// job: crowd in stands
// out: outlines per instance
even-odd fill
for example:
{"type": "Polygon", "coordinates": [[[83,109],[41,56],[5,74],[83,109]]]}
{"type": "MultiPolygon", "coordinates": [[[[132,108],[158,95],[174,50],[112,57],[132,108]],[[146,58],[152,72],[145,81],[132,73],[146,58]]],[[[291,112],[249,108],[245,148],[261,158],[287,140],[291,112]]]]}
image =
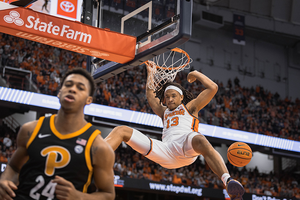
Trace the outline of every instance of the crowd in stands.
{"type": "MultiPolygon", "coordinates": [[[[293,101],[287,98],[281,98],[278,93],[274,94],[258,85],[250,88],[244,87],[237,77],[233,80],[229,79],[227,83],[219,82],[215,80],[219,87],[218,92],[209,104],[199,112],[199,116],[200,122],[235,129],[278,137],[300,141],[300,99],[293,101]]],[[[5,66],[9,66],[29,70],[33,72],[32,80],[37,86],[40,92],[45,94],[56,95],[58,91],[61,78],[67,70],[76,67],[81,67],[86,68],[86,56],[50,46],[0,33],[0,69],[5,66]]],[[[116,107],[150,113],[154,113],[147,102],[145,93],[146,81],[146,68],[143,66],[138,66],[108,79],[104,82],[99,83],[95,95],[95,103],[116,107]]],[[[187,82],[186,78],[188,72],[180,72],[174,80],[197,96],[204,88],[202,84],[195,82],[191,84],[187,82]]]]}
{"type": "MultiPolygon", "coordinates": [[[[191,165],[177,169],[168,169],[164,168],[131,149],[129,146],[124,148],[122,145],[116,150],[116,161],[114,167],[115,174],[123,177],[148,180],[166,183],[169,183],[185,185],[196,187],[224,189],[225,187],[222,181],[210,169],[206,163],[198,159],[191,165]]],[[[247,193],[251,193],[259,195],[266,195],[280,197],[295,198],[300,199],[300,186],[299,184],[300,176],[287,172],[283,172],[280,174],[274,174],[273,172],[265,173],[260,172],[257,168],[249,170],[245,168],[239,169],[227,162],[227,167],[232,177],[242,183],[247,193]]]]}
{"type": "Polygon", "coordinates": [[[50,46],[24,39],[1,33],[0,34],[0,69],[2,73],[3,67],[7,66],[15,68],[27,70],[32,72],[32,81],[37,87],[40,92],[45,94],[56,95],[59,87],[61,78],[67,70],[75,67],[79,67],[86,68],[86,56],[84,55],[68,51],[50,46]]]}
{"type": "Polygon", "coordinates": [[[16,133],[14,133],[11,129],[4,125],[0,125],[0,163],[7,163],[15,151],[17,146],[16,141],[16,133]]]}

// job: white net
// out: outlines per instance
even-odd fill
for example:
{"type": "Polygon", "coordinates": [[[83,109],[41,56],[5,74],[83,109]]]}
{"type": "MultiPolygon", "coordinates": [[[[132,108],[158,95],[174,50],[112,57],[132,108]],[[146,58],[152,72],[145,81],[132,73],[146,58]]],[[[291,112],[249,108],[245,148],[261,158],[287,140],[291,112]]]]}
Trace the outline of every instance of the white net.
{"type": "Polygon", "coordinates": [[[162,54],[158,56],[154,57],[152,61],[150,60],[146,61],[145,63],[148,67],[148,73],[150,70],[150,75],[148,79],[147,86],[149,88],[155,90],[161,87],[167,82],[173,82],[178,72],[189,68],[192,61],[188,54],[184,51],[178,48],[174,48],[168,52],[162,54]]]}

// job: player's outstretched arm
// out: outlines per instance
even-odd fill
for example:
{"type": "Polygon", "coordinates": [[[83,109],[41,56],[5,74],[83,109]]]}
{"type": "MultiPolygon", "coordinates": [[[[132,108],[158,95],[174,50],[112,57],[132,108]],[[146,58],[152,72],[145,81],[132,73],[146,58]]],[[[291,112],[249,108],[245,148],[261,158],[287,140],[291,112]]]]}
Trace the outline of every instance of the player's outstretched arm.
{"type": "Polygon", "coordinates": [[[12,200],[12,197],[15,197],[14,189],[15,190],[17,189],[19,172],[21,168],[24,164],[27,161],[28,157],[26,146],[27,142],[31,135],[37,123],[37,121],[33,121],[25,124],[21,127],[17,137],[17,148],[15,152],[7,165],[7,166],[5,170],[2,174],[0,180],[0,199],[3,199],[12,200]]]}
{"type": "Polygon", "coordinates": [[[98,135],[93,143],[92,148],[93,164],[94,176],[94,180],[97,188],[97,192],[91,193],[92,194],[83,193],[75,189],[72,183],[61,177],[57,176],[51,182],[57,183],[55,192],[57,199],[62,200],[83,200],[87,199],[92,200],[112,200],[115,198],[114,179],[113,167],[114,163],[115,157],[114,153],[111,147],[104,141],[100,135],[98,135]]]}
{"type": "Polygon", "coordinates": [[[158,115],[159,117],[163,118],[164,110],[165,112],[166,107],[161,104],[159,98],[154,97],[156,96],[156,95],[153,89],[150,89],[148,86],[148,82],[149,82],[153,81],[153,77],[151,77],[151,74],[149,68],[151,66],[147,66],[147,80],[146,91],[146,95],[148,102],[154,113],[158,115]]]}
{"type": "Polygon", "coordinates": [[[190,72],[187,77],[188,82],[192,83],[193,82],[197,80],[201,82],[205,88],[195,99],[188,103],[187,107],[189,108],[187,109],[194,110],[198,113],[200,110],[208,104],[217,92],[218,90],[218,85],[209,78],[202,73],[198,71],[195,70],[195,71],[190,72]]]}

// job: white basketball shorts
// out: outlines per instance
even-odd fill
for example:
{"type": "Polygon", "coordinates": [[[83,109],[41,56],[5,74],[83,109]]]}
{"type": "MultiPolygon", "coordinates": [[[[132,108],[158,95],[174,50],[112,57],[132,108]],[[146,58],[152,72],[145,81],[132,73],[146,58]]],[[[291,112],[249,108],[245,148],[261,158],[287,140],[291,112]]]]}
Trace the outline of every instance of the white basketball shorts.
{"type": "Polygon", "coordinates": [[[149,159],[159,164],[163,167],[169,169],[174,169],[189,165],[193,163],[198,157],[199,153],[195,152],[192,146],[192,137],[201,134],[197,132],[193,132],[186,134],[182,135],[174,136],[171,141],[165,141],[163,142],[159,140],[149,138],[137,130],[133,129],[132,135],[130,139],[127,143],[130,146],[135,150],[142,154],[149,159]]]}

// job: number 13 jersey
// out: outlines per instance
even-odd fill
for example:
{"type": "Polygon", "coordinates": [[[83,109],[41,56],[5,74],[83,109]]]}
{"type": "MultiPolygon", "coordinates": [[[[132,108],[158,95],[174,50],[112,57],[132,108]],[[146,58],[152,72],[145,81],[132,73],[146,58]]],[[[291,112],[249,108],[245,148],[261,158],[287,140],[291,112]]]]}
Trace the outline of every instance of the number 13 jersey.
{"type": "Polygon", "coordinates": [[[164,113],[163,124],[162,142],[168,141],[172,141],[173,138],[178,138],[178,136],[181,136],[187,134],[191,132],[198,132],[198,127],[199,121],[197,118],[190,114],[184,104],[180,104],[176,109],[172,110],[172,111],[167,108],[164,113]]]}
{"type": "Polygon", "coordinates": [[[75,188],[80,191],[86,193],[89,185],[90,185],[93,173],[91,150],[92,143],[100,131],[89,123],[76,132],[65,135],[60,134],[56,129],[54,125],[55,114],[50,117],[41,117],[38,122],[26,146],[29,158],[20,171],[18,189],[16,192],[15,200],[23,199],[48,200],[55,200],[55,183],[50,182],[57,175],[62,177],[68,181],[72,182],[75,188]]]}

